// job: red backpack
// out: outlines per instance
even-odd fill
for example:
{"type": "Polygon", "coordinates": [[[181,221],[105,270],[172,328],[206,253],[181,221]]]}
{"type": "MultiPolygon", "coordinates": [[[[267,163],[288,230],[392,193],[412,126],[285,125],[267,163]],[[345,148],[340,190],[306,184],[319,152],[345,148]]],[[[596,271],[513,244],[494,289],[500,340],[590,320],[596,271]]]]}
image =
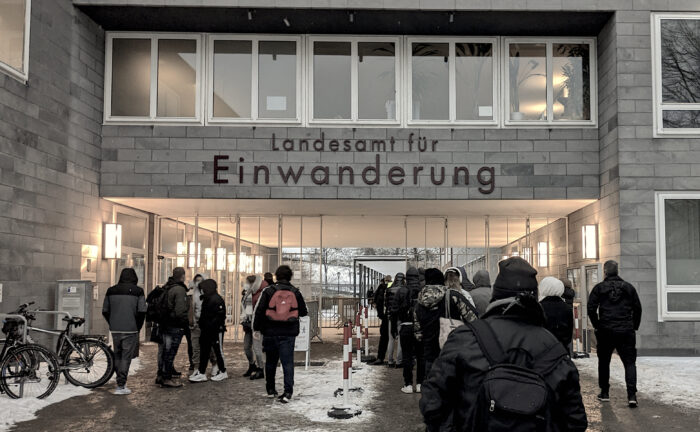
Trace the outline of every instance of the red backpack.
{"type": "Polygon", "coordinates": [[[290,290],[282,289],[276,287],[274,292],[271,297],[266,311],[266,315],[270,320],[284,322],[297,320],[299,316],[298,311],[298,304],[295,293],[290,290]]]}

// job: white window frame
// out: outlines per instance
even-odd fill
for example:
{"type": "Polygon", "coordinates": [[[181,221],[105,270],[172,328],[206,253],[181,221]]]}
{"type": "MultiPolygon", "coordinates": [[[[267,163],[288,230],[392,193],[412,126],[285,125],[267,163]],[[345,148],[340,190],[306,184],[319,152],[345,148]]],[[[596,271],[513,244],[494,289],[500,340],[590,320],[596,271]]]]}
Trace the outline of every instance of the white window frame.
{"type": "Polygon", "coordinates": [[[25,13],[24,20],[23,49],[22,70],[19,70],[1,61],[0,62],[0,70],[9,76],[25,84],[26,84],[28,80],[29,58],[30,27],[31,19],[31,0],[25,0],[25,13]]]}
{"type": "Polygon", "coordinates": [[[501,60],[503,72],[502,76],[503,96],[502,113],[505,127],[514,126],[521,128],[526,127],[540,128],[544,125],[563,128],[570,127],[580,128],[588,126],[592,127],[597,126],[597,111],[598,107],[597,90],[597,61],[596,38],[529,37],[504,37],[501,60]],[[529,43],[546,43],[546,94],[547,120],[522,120],[516,121],[510,119],[510,96],[509,69],[510,52],[509,48],[511,44],[525,44],[529,43]],[[590,78],[590,120],[554,120],[553,109],[553,44],[589,44],[590,78]]]}
{"type": "Polygon", "coordinates": [[[677,137],[700,138],[700,128],[665,128],[663,124],[663,111],[693,111],[700,110],[700,103],[664,103],[663,99],[661,45],[661,21],[666,19],[673,20],[700,20],[700,12],[683,12],[681,13],[652,13],[651,26],[652,44],[651,49],[652,61],[653,105],[654,109],[653,122],[653,136],[657,138],[668,137],[677,137]]]}
{"type": "Polygon", "coordinates": [[[671,285],[667,284],[666,254],[665,209],[665,199],[683,199],[700,200],[700,192],[656,192],[655,196],[656,216],[657,282],[658,322],[671,321],[700,321],[700,311],[696,312],[687,311],[683,312],[668,311],[667,295],[671,293],[700,293],[700,282],[696,285],[671,285]]]}
{"type": "Polygon", "coordinates": [[[201,34],[193,33],[154,33],[120,32],[109,32],[106,38],[105,65],[105,75],[104,122],[112,124],[183,124],[202,124],[202,115],[203,97],[202,86],[204,74],[203,67],[203,38],[201,34]],[[150,40],[151,45],[150,96],[150,112],[149,116],[140,117],[136,116],[111,116],[112,86],[112,43],[114,39],[125,39],[141,39],[150,40]],[[196,76],[195,117],[157,117],[158,75],[158,43],[160,39],[196,40],[196,76]]]}
{"type": "Polygon", "coordinates": [[[302,40],[302,36],[296,35],[264,35],[252,34],[218,35],[213,34],[207,36],[206,61],[206,70],[207,81],[205,98],[207,111],[207,124],[233,124],[298,125],[303,122],[303,109],[304,103],[301,83],[304,82],[302,60],[304,54],[302,40]],[[252,46],[251,65],[251,118],[214,117],[213,102],[214,80],[214,42],[218,40],[251,41],[252,46]],[[296,72],[297,76],[296,89],[296,118],[260,118],[258,108],[259,80],[258,69],[259,65],[258,50],[260,41],[272,41],[295,42],[296,46],[296,72]]]}
{"type": "Polygon", "coordinates": [[[406,76],[404,90],[405,97],[404,114],[405,119],[404,124],[409,127],[418,126],[435,126],[496,127],[500,125],[499,82],[501,63],[498,59],[502,56],[498,37],[461,37],[411,36],[406,38],[404,53],[403,70],[406,76]],[[493,90],[492,120],[456,120],[456,113],[456,69],[455,60],[456,56],[455,43],[491,43],[493,47],[492,56],[494,74],[492,86],[493,90]],[[448,70],[449,118],[445,120],[414,120],[412,109],[412,44],[421,43],[449,43],[448,70]]]}
{"type": "Polygon", "coordinates": [[[330,125],[365,125],[400,126],[403,119],[401,96],[402,92],[401,79],[402,38],[398,36],[375,36],[309,35],[307,39],[307,59],[306,66],[308,71],[306,80],[307,94],[307,115],[309,125],[325,126],[330,125]],[[314,42],[345,42],[351,44],[351,119],[314,119],[314,48],[314,42]],[[395,44],[395,91],[396,119],[359,119],[359,67],[358,46],[359,42],[390,42],[395,44]]]}

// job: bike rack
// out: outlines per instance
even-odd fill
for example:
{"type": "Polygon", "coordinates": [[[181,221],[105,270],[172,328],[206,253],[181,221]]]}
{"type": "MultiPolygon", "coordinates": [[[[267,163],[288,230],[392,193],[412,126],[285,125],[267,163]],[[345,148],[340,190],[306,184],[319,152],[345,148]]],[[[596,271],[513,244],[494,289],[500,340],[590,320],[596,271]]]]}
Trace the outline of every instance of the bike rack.
{"type": "Polygon", "coordinates": [[[28,326],[26,318],[23,315],[13,314],[0,313],[0,318],[16,318],[20,319],[23,323],[22,332],[23,334],[22,339],[22,343],[26,345],[27,337],[27,328],[28,326]]]}

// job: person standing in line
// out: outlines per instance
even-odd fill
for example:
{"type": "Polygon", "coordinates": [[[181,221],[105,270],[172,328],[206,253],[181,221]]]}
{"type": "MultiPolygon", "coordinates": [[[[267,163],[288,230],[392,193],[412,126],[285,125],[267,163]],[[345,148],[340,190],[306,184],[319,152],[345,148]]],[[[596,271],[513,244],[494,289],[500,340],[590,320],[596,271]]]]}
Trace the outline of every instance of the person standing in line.
{"type": "Polygon", "coordinates": [[[228,375],[226,370],[223,351],[223,337],[225,332],[226,310],[224,299],[218,294],[216,281],[212,279],[203,280],[199,285],[203,294],[201,315],[198,323],[201,330],[200,341],[200,358],[198,370],[188,380],[192,382],[202,382],[207,381],[206,371],[209,355],[212,349],[215,355],[217,367],[216,369],[212,368],[211,380],[217,382],[227,379],[228,375]]]}
{"type": "MultiPolygon", "coordinates": [[[[262,336],[261,332],[253,330],[252,333],[252,348],[258,364],[260,368],[250,376],[251,380],[261,379],[265,377],[264,371],[265,369],[265,356],[263,355],[262,340],[262,336]]],[[[263,291],[269,286],[266,280],[263,279],[260,286],[260,289],[253,293],[252,296],[253,312],[251,324],[251,330],[253,327],[253,322],[255,318],[255,310],[259,302],[260,297],[263,291]]]]}
{"type": "Polygon", "coordinates": [[[388,357],[387,366],[391,368],[398,367],[402,367],[402,351],[400,343],[397,321],[392,319],[393,314],[392,309],[393,304],[396,293],[406,282],[404,273],[396,273],[393,283],[386,288],[384,299],[384,306],[386,315],[386,319],[388,323],[388,329],[389,339],[387,349],[387,355],[388,357]],[[394,361],[394,353],[396,353],[396,361],[394,361]]]}
{"type": "Polygon", "coordinates": [[[550,276],[542,279],[539,285],[539,295],[540,303],[545,313],[547,321],[544,327],[548,330],[557,338],[568,351],[572,340],[574,323],[573,318],[573,309],[566,303],[562,297],[564,293],[564,284],[558,279],[550,276]]]}
{"type": "Polygon", "coordinates": [[[404,393],[420,393],[425,371],[424,358],[424,350],[421,342],[417,341],[414,332],[414,310],[421,287],[419,269],[410,266],[406,274],[406,284],[399,289],[394,297],[392,309],[392,324],[396,323],[399,329],[400,342],[402,349],[404,386],[400,389],[404,393]],[[416,359],[416,385],[414,390],[413,374],[414,358],[416,359]]]}
{"type": "Polygon", "coordinates": [[[196,274],[187,292],[188,298],[188,316],[190,325],[185,330],[185,336],[187,343],[187,348],[189,364],[189,370],[191,374],[196,368],[198,364],[199,352],[199,342],[194,340],[199,338],[199,330],[196,322],[199,316],[197,308],[201,306],[201,294],[197,295],[195,294],[199,291],[197,287],[203,278],[201,274],[196,274]],[[197,349],[195,351],[195,344],[197,349]]]}
{"type": "Polygon", "coordinates": [[[132,392],[126,385],[130,364],[137,351],[139,344],[139,333],[144,324],[147,308],[143,289],[137,285],[138,278],[134,268],[124,268],[121,272],[118,284],[108,289],[103,303],[102,314],[108,323],[113,341],[117,386],[114,395],[127,395],[132,392]]]}
{"type": "Polygon", "coordinates": [[[564,286],[564,293],[562,297],[568,305],[573,307],[573,305],[576,295],[575,291],[572,287],[572,281],[567,278],[562,278],[560,279],[564,286]]]}
{"type": "Polygon", "coordinates": [[[307,307],[301,292],[291,284],[293,273],[290,267],[282,264],[275,272],[276,284],[264,290],[255,309],[253,329],[262,333],[263,337],[263,350],[266,354],[266,388],[268,397],[276,397],[278,394],[275,387],[275,380],[277,365],[281,360],[284,376],[284,393],[277,399],[283,403],[288,403],[292,399],[294,382],[294,349],[295,339],[300,330],[299,318],[308,315],[307,307]]]}
{"type": "Polygon", "coordinates": [[[258,356],[254,348],[254,342],[252,324],[255,304],[253,298],[254,294],[260,294],[264,280],[259,276],[251,275],[246,278],[246,284],[245,286],[246,294],[241,301],[241,322],[244,332],[244,336],[243,347],[249,366],[243,377],[250,377],[254,380],[253,375],[262,375],[260,378],[264,377],[262,355],[258,356]]]}
{"type": "Polygon", "coordinates": [[[165,294],[165,290],[161,286],[157,285],[148,295],[146,299],[147,306],[146,321],[152,324],[151,328],[150,341],[158,344],[157,359],[157,374],[155,384],[162,385],[163,381],[162,374],[164,361],[163,360],[164,347],[163,338],[163,327],[160,320],[159,311],[159,302],[161,296],[165,294]]]}
{"type": "Polygon", "coordinates": [[[491,300],[492,295],[492,291],[489,272],[485,270],[478,270],[473,277],[474,287],[470,292],[476,308],[480,317],[484,314],[491,300]]]}
{"type": "Polygon", "coordinates": [[[374,296],[374,304],[377,311],[377,315],[380,320],[380,338],[378,347],[377,358],[371,365],[383,365],[389,341],[389,324],[386,313],[385,294],[388,287],[392,280],[391,275],[386,275],[375,291],[374,296]]]}
{"type": "Polygon", "coordinates": [[[271,286],[275,284],[273,277],[273,274],[269,272],[266,272],[263,277],[263,280],[266,282],[267,286],[271,286]]]}
{"type": "Polygon", "coordinates": [[[474,302],[469,291],[474,289],[474,285],[470,282],[466,286],[469,288],[466,288],[462,281],[463,275],[459,268],[451,267],[446,269],[444,275],[444,284],[447,289],[455,290],[461,293],[471,304],[473,307],[474,302]]]}
{"type": "Polygon", "coordinates": [[[166,316],[162,323],[163,331],[163,356],[162,387],[181,387],[182,383],[178,380],[174,380],[175,376],[174,361],[177,355],[182,338],[185,332],[185,328],[189,326],[189,321],[187,301],[187,288],[184,282],[186,273],[184,268],[180,267],[176,267],[164,287],[166,299],[166,316]]]}
{"type": "Polygon", "coordinates": [[[612,260],[604,262],[604,280],[596,285],[589,296],[587,309],[589,318],[594,328],[597,341],[598,368],[600,393],[597,398],[602,401],[609,401],[609,386],[610,364],[613,351],[617,351],[624,366],[628,400],[628,407],[635,408],[639,405],[636,396],[637,388],[636,351],[636,332],[639,328],[641,322],[642,308],[638,295],[634,287],[618,275],[618,263],[612,260]]]}

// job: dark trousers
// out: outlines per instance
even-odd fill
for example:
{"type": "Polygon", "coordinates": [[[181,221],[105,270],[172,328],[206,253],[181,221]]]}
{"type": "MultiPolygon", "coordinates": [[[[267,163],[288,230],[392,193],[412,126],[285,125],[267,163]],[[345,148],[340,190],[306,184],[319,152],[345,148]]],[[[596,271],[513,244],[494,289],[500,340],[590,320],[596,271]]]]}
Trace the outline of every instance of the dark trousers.
{"type": "Polygon", "coordinates": [[[424,348],[422,343],[416,340],[412,325],[405,325],[400,327],[400,340],[402,351],[404,385],[413,385],[413,376],[414,356],[417,364],[416,377],[416,384],[422,384],[425,373],[424,348]]]}
{"type": "Polygon", "coordinates": [[[162,376],[165,381],[171,379],[174,371],[174,363],[182,338],[184,334],[184,330],[180,328],[163,328],[163,365],[162,376]]]}
{"type": "Polygon", "coordinates": [[[275,378],[278,362],[281,362],[284,375],[284,393],[293,394],[294,378],[294,352],[295,336],[263,336],[263,350],[266,355],[265,370],[267,389],[275,389],[275,378]]]}
{"type": "Polygon", "coordinates": [[[599,384],[602,391],[609,391],[610,364],[613,351],[616,350],[625,368],[625,378],[628,394],[636,393],[637,375],[635,362],[637,354],[635,331],[621,332],[614,332],[603,330],[596,331],[597,345],[599,384]]]}
{"type": "Polygon", "coordinates": [[[112,333],[112,338],[114,349],[114,362],[116,373],[117,387],[124,387],[126,384],[131,361],[134,357],[136,355],[139,344],[139,333],[112,333]]]}
{"type": "Polygon", "coordinates": [[[214,332],[202,331],[200,338],[200,356],[198,369],[200,373],[205,374],[210,354],[213,351],[216,358],[217,365],[220,372],[224,372],[226,371],[222,348],[223,346],[223,332],[214,332]]]}
{"type": "Polygon", "coordinates": [[[184,330],[184,335],[186,339],[187,343],[187,347],[188,359],[190,367],[194,367],[195,364],[193,356],[193,347],[192,336],[190,327],[186,327],[184,330]]]}
{"type": "Polygon", "coordinates": [[[380,329],[380,337],[379,341],[377,359],[383,361],[385,358],[389,340],[389,332],[388,327],[389,323],[387,318],[381,320],[380,329]]]}

